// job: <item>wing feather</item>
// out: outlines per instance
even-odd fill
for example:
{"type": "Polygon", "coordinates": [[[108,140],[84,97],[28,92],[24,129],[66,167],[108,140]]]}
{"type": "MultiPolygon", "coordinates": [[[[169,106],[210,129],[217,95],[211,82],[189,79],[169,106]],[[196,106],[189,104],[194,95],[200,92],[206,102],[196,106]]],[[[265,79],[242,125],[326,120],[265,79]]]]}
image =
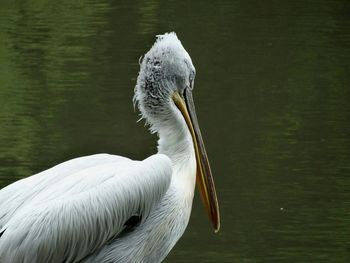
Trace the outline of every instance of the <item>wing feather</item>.
{"type": "Polygon", "coordinates": [[[66,180],[65,178],[89,168],[103,164],[112,163],[116,163],[122,161],[126,161],[131,159],[119,156],[106,154],[98,154],[94,155],[88,156],[73,159],[57,165],[49,169],[24,179],[18,181],[0,190],[0,230],[17,210],[29,203],[34,198],[50,186],[55,186],[58,182],[66,180]]]}
{"type": "Polygon", "coordinates": [[[143,161],[133,161],[126,159],[115,162],[101,163],[73,173],[58,181],[53,185],[48,185],[38,193],[28,202],[16,211],[0,231],[5,231],[0,239],[0,262],[47,262],[78,261],[100,248],[124,229],[124,224],[132,215],[140,214],[146,219],[151,210],[167,191],[171,180],[172,168],[170,159],[164,155],[156,154],[143,161]]]}

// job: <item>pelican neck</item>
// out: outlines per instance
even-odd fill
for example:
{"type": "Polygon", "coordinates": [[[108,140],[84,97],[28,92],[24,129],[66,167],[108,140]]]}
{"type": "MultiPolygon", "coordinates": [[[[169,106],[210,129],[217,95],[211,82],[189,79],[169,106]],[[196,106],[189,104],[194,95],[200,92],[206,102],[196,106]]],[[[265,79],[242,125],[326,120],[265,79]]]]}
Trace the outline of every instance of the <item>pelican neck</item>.
{"type": "Polygon", "coordinates": [[[158,143],[158,153],[164,154],[168,156],[171,160],[174,166],[181,165],[185,165],[192,161],[190,160],[195,160],[195,155],[193,142],[192,137],[188,129],[186,124],[167,126],[158,130],[158,134],[159,138],[158,143]]]}

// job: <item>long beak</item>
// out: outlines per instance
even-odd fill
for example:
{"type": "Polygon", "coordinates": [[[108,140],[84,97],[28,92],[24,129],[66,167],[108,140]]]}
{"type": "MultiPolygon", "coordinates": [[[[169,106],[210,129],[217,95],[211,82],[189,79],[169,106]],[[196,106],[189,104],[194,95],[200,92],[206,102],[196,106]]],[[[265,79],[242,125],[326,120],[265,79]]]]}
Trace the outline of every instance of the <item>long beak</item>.
{"type": "Polygon", "coordinates": [[[182,114],[186,122],[192,136],[194,145],[197,164],[197,173],[196,180],[201,194],[201,198],[206,209],[215,231],[215,233],[219,231],[220,225],[220,219],[218,202],[216,192],[212,175],[204,144],[202,138],[196,114],[191,89],[186,88],[183,97],[178,92],[174,92],[172,97],[176,105],[182,114]]]}

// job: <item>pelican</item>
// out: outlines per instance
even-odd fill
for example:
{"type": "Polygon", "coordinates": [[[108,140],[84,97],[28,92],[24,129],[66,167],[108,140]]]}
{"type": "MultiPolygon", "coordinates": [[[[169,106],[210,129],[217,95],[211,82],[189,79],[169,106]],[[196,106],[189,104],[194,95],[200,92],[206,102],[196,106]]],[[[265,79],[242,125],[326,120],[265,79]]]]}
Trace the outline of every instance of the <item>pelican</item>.
{"type": "Polygon", "coordinates": [[[137,161],[116,155],[99,154],[72,159],[39,173],[11,184],[0,191],[0,261],[5,263],[30,262],[44,263],[51,262],[161,262],[167,255],[185,231],[189,220],[196,181],[199,188],[203,202],[215,231],[219,230],[220,224],[218,203],[211,171],[196,116],[192,95],[194,86],[195,70],[190,57],[174,32],[158,36],[155,43],[142,59],[135,89],[134,102],[149,125],[151,131],[158,134],[158,152],[142,161],[137,161]]]}

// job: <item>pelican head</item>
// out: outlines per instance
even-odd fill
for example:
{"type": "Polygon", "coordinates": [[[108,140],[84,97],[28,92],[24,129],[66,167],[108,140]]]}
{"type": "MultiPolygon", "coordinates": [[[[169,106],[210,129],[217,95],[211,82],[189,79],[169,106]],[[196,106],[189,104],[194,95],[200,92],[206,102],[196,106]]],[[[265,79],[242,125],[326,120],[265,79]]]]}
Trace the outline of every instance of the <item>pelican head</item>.
{"type": "Polygon", "coordinates": [[[178,39],[175,33],[168,33],[163,35],[159,35],[156,42],[151,49],[147,52],[142,61],[135,91],[135,99],[143,116],[152,126],[152,131],[159,131],[164,125],[163,121],[172,120],[172,116],[178,116],[173,112],[177,110],[172,106],[175,106],[172,100],[173,93],[183,94],[185,89],[193,89],[195,70],[190,57],[178,39]]]}
{"type": "Polygon", "coordinates": [[[180,42],[175,33],[167,33],[158,37],[154,45],[146,54],[141,62],[139,75],[136,83],[134,101],[138,106],[142,115],[151,126],[151,131],[161,134],[166,128],[168,130],[181,128],[188,131],[191,135],[196,157],[196,179],[201,195],[202,199],[214,228],[216,233],[220,227],[219,208],[214,183],[209,163],[196,116],[192,95],[192,91],[194,87],[195,69],[189,55],[180,42]]]}

